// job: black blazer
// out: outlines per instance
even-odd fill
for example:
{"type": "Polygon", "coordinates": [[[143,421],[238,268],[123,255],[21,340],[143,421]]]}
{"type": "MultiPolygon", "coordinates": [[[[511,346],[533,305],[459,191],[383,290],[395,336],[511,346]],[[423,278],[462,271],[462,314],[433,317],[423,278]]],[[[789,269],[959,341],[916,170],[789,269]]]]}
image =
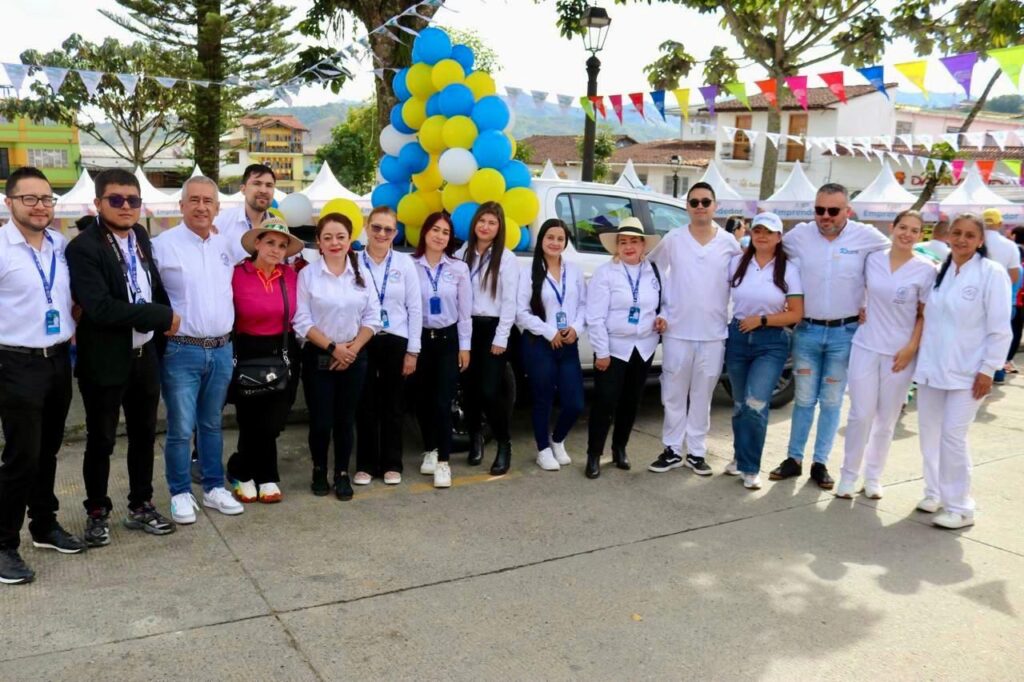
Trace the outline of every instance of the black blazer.
{"type": "Polygon", "coordinates": [[[77,348],[76,375],[100,386],[117,386],[127,382],[132,358],[132,330],[156,333],[157,339],[172,326],[173,313],[157,269],[153,263],[151,243],[147,231],[138,224],[133,227],[135,238],[142,255],[139,276],[145,276],[148,268],[152,289],[152,303],[132,304],[121,264],[96,217],[86,216],[77,222],[80,233],[68,243],[65,251],[70,277],[73,298],[83,311],[76,330],[77,348]]]}

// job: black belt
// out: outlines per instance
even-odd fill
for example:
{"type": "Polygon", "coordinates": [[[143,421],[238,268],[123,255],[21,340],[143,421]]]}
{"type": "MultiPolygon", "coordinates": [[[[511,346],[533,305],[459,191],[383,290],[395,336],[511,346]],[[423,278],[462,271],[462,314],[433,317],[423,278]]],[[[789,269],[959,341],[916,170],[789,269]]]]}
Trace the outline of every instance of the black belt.
{"type": "Polygon", "coordinates": [[[36,356],[40,356],[46,358],[53,357],[67,350],[70,345],[70,341],[66,341],[59,344],[44,348],[39,348],[15,346],[0,345],[0,351],[4,351],[36,356]]]}
{"type": "Polygon", "coordinates": [[[457,334],[457,329],[455,324],[454,324],[447,327],[435,329],[431,328],[422,328],[422,337],[433,340],[454,338],[457,334]]]}
{"type": "Polygon", "coordinates": [[[132,348],[131,355],[132,358],[142,358],[144,354],[145,349],[145,345],[136,348],[132,348]]]}
{"type": "Polygon", "coordinates": [[[803,318],[803,321],[813,325],[829,327],[838,327],[855,322],[859,322],[859,316],[852,316],[846,318],[830,320],[807,318],[803,318]]]}
{"type": "Polygon", "coordinates": [[[230,341],[230,333],[219,337],[202,337],[176,336],[170,337],[169,341],[185,345],[195,346],[207,349],[219,348],[225,346],[230,341]]]}

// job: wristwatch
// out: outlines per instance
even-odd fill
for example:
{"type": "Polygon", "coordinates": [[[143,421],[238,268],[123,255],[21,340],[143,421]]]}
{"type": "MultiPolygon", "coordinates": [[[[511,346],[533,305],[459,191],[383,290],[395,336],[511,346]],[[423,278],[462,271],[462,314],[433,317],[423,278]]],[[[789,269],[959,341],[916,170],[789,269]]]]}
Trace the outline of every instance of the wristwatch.
{"type": "Polygon", "coordinates": [[[768,326],[768,322],[767,317],[766,315],[761,315],[760,319],[761,325],[761,327],[766,327],[768,326]]]}
{"type": "Polygon", "coordinates": [[[332,342],[328,344],[328,345],[325,349],[325,350],[329,355],[333,355],[333,354],[336,349],[336,343],[332,342]]]}

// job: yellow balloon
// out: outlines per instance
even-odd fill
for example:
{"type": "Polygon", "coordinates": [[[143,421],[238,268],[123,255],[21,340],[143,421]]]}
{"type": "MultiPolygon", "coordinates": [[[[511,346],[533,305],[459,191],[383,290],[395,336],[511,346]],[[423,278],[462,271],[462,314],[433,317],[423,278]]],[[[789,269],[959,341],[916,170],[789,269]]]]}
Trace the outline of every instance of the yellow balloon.
{"type": "Polygon", "coordinates": [[[425,99],[436,91],[433,85],[432,78],[432,67],[425,63],[419,63],[412,66],[407,73],[406,80],[407,87],[413,96],[425,99]]]}
{"type": "Polygon", "coordinates": [[[435,115],[426,119],[419,129],[419,133],[418,138],[421,145],[424,149],[433,154],[438,154],[444,151],[446,147],[443,137],[443,129],[448,118],[442,115],[435,115]]]}
{"type": "MultiPolygon", "coordinates": [[[[429,213],[440,212],[443,208],[441,192],[436,190],[430,191],[419,190],[412,193],[422,200],[427,208],[427,214],[424,215],[424,221],[429,213]]],[[[423,221],[421,220],[421,226],[423,221]]]]}
{"type": "Polygon", "coordinates": [[[412,175],[412,181],[418,190],[431,191],[440,189],[443,182],[443,178],[439,168],[438,161],[436,156],[432,156],[429,165],[423,172],[412,175]]]}
{"type": "Polygon", "coordinates": [[[504,195],[501,202],[507,216],[521,224],[529,224],[534,220],[539,212],[539,201],[535,193],[527,188],[519,187],[508,190],[504,195]]]}
{"type": "Polygon", "coordinates": [[[473,144],[477,137],[478,131],[476,126],[472,119],[466,116],[455,116],[448,119],[445,123],[443,127],[442,135],[445,146],[449,148],[458,148],[471,149],[473,144]]]}
{"type": "Polygon", "coordinates": [[[463,203],[472,201],[472,197],[467,183],[462,185],[448,183],[442,191],[442,202],[444,209],[451,213],[453,213],[457,207],[463,203]]]}
{"type": "Polygon", "coordinates": [[[405,238],[407,244],[415,248],[419,243],[422,224],[414,226],[407,224],[405,226],[405,238]]]}
{"type": "Polygon", "coordinates": [[[278,218],[284,221],[285,220],[284,216],[279,209],[273,207],[268,209],[269,214],[278,218]]]}
{"type": "Polygon", "coordinates": [[[510,219],[506,213],[505,226],[505,247],[510,250],[515,250],[519,243],[521,238],[521,228],[518,222],[511,218],[510,219]]]}
{"type": "Polygon", "coordinates": [[[436,63],[432,69],[432,84],[438,92],[448,85],[455,83],[462,83],[465,78],[465,73],[461,64],[453,59],[443,59],[436,63]]]}
{"type": "Polygon", "coordinates": [[[500,172],[494,169],[486,168],[477,171],[470,180],[469,188],[473,201],[480,203],[491,201],[500,201],[505,193],[505,181],[500,172]]]}
{"type": "Polygon", "coordinates": [[[319,214],[321,218],[326,215],[332,213],[339,213],[347,217],[351,221],[353,229],[352,240],[358,239],[362,231],[364,220],[361,209],[354,201],[342,198],[336,198],[327,202],[321,210],[319,214]]]}
{"type": "Polygon", "coordinates": [[[481,71],[475,71],[465,78],[465,85],[470,88],[476,100],[486,96],[496,94],[496,85],[494,80],[488,73],[481,71]]]}
{"type": "Polygon", "coordinates": [[[514,137],[510,134],[506,134],[506,136],[509,140],[511,144],[511,157],[514,158],[517,150],[517,143],[514,137]]]}
{"type": "Polygon", "coordinates": [[[398,213],[398,219],[408,227],[414,226],[418,229],[422,224],[429,213],[429,209],[424,201],[419,195],[417,191],[406,195],[399,201],[397,215],[398,213]]]}
{"type": "Polygon", "coordinates": [[[426,119],[426,100],[416,97],[412,97],[405,102],[402,107],[402,118],[406,125],[415,130],[417,130],[422,126],[426,119]]]}

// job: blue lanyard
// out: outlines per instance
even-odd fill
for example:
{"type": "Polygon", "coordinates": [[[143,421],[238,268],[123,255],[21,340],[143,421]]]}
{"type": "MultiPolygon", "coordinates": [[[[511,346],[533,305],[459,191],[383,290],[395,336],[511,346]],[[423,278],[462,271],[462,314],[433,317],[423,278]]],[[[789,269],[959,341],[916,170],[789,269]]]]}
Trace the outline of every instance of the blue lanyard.
{"type": "Polygon", "coordinates": [[[482,270],[489,262],[491,258],[491,252],[489,251],[486,256],[480,259],[480,263],[474,272],[471,273],[471,280],[478,276],[482,270]]]}
{"type": "Polygon", "coordinates": [[[622,264],[626,276],[631,288],[632,297],[634,306],[638,305],[639,295],[639,288],[642,278],[642,273],[643,263],[641,262],[637,279],[635,283],[630,274],[628,267],[625,263],[622,264]]]}
{"type": "Polygon", "coordinates": [[[384,303],[393,253],[391,250],[385,263],[385,268],[383,278],[383,287],[378,287],[373,271],[370,259],[364,250],[363,255],[363,259],[371,278],[378,296],[379,301],[382,306],[384,303]]]}
{"type": "Polygon", "coordinates": [[[55,280],[56,270],[56,251],[52,237],[48,233],[44,233],[46,239],[52,248],[49,281],[48,281],[45,275],[41,263],[34,249],[30,245],[26,244],[30,251],[43,285],[45,296],[48,304],[52,307],[53,303],[52,296],[52,291],[55,280]]]}
{"type": "Polygon", "coordinates": [[[436,277],[431,277],[431,272],[427,265],[422,266],[425,270],[433,291],[436,296],[438,292],[438,286],[440,281],[441,273],[443,269],[444,262],[442,262],[438,265],[436,277]]]}
{"type": "Polygon", "coordinates": [[[545,278],[554,293],[560,309],[562,308],[566,293],[566,270],[565,263],[562,263],[561,270],[561,291],[556,287],[554,281],[546,273],[545,278]]]}
{"type": "Polygon", "coordinates": [[[137,280],[137,265],[136,248],[133,235],[129,234],[128,239],[129,261],[130,284],[133,291],[133,300],[141,296],[142,292],[137,280]]]}

